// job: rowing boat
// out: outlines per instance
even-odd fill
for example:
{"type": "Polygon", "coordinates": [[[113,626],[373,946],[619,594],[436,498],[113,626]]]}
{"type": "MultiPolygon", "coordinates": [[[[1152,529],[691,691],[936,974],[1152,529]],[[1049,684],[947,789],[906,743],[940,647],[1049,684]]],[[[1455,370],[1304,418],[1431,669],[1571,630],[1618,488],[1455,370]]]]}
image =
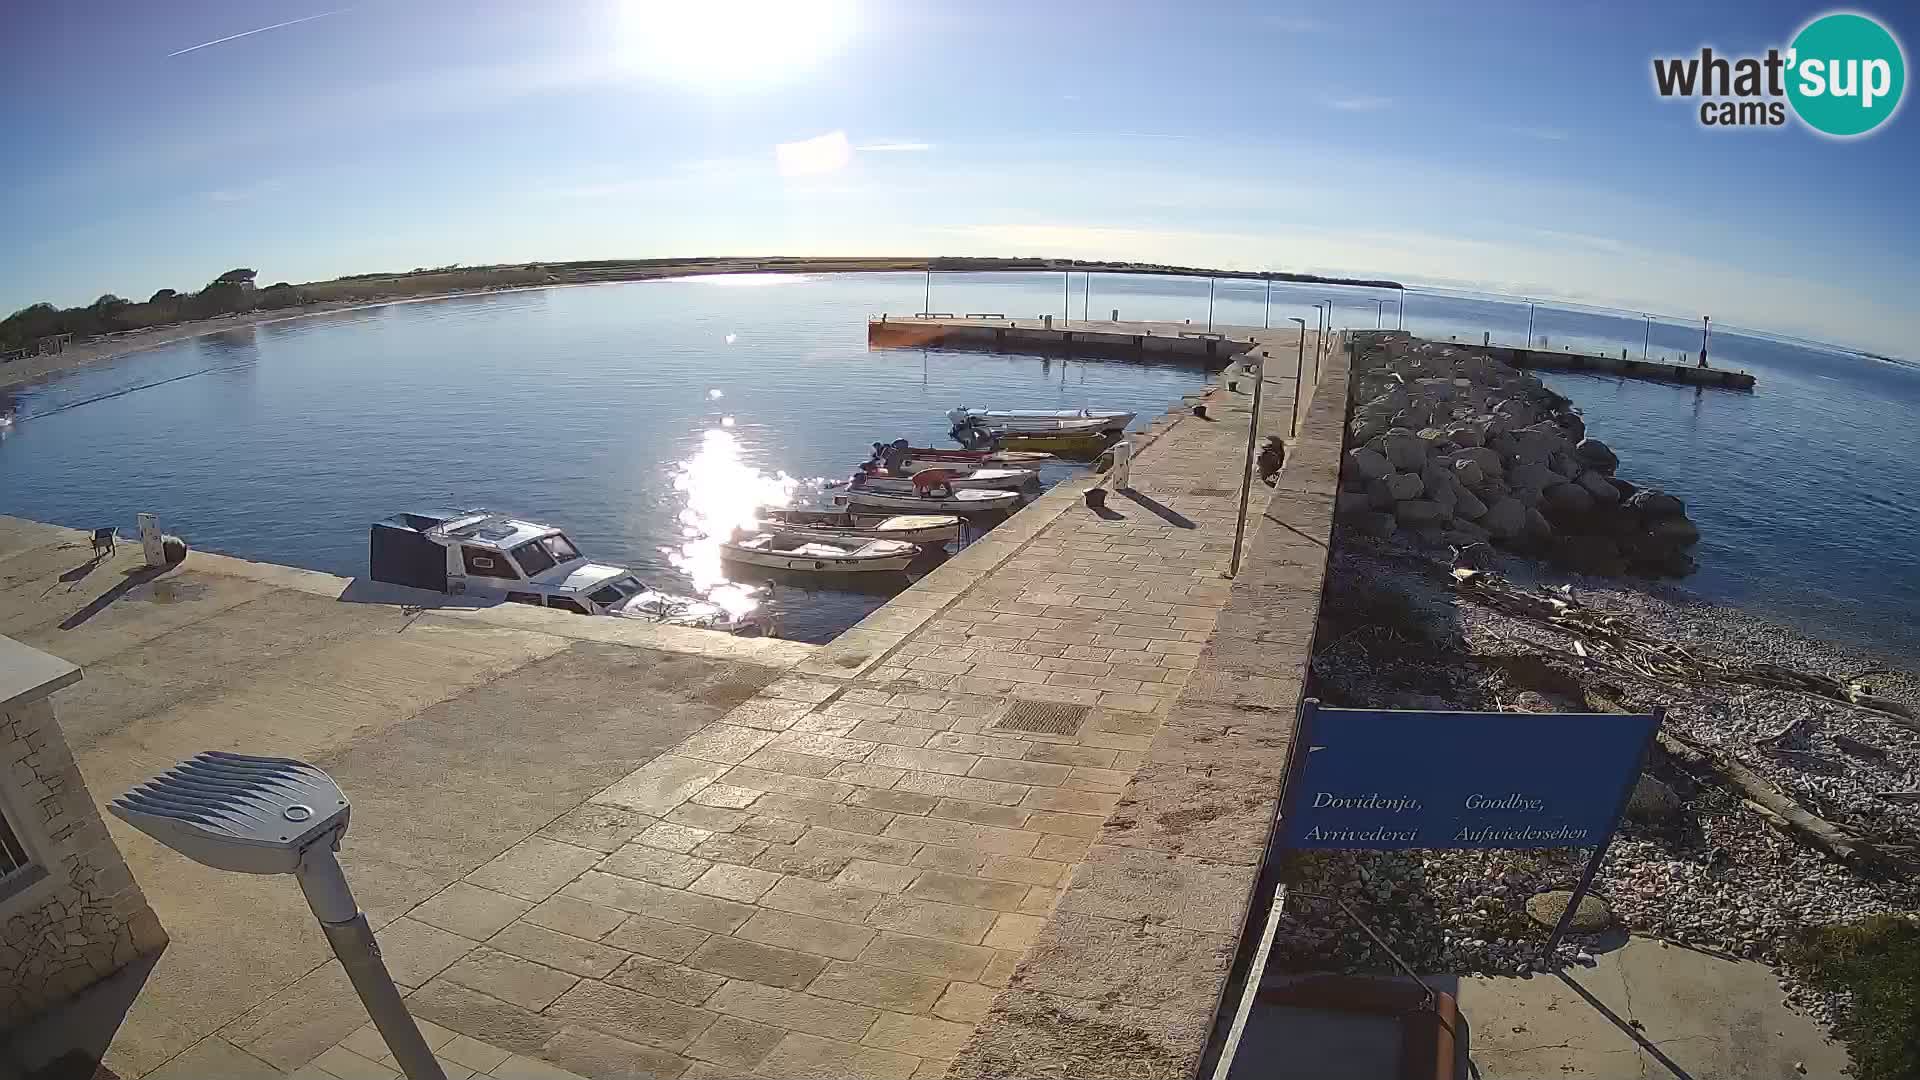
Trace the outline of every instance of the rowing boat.
{"type": "Polygon", "coordinates": [[[994,410],[970,408],[957,408],[946,414],[955,429],[971,428],[994,433],[1025,434],[1094,434],[1110,431],[1123,431],[1136,415],[1132,412],[1091,410],[994,410]]]}
{"type": "Polygon", "coordinates": [[[1044,450],[1064,459],[1090,460],[1098,456],[1113,442],[1113,436],[1105,433],[1097,434],[1013,435],[996,436],[995,442],[1000,445],[1028,450],[1044,450]]]}
{"type": "Polygon", "coordinates": [[[781,570],[832,573],[897,571],[905,569],[920,552],[915,544],[897,540],[852,538],[830,540],[808,532],[784,530],[720,544],[722,559],[781,570]]]}
{"type": "MultiPolygon", "coordinates": [[[[957,490],[981,489],[1014,491],[1038,481],[1038,471],[1028,469],[948,469],[947,483],[957,490]]],[[[868,473],[864,481],[872,490],[912,492],[916,485],[911,475],[890,475],[868,473]]]]}
{"type": "Polygon", "coordinates": [[[910,471],[920,468],[965,466],[978,467],[1030,467],[1053,458],[1053,454],[1040,452],[950,449],[908,447],[906,453],[910,471]]]}
{"type": "Polygon", "coordinates": [[[959,539],[963,524],[960,518],[950,515],[928,515],[922,514],[889,516],[857,515],[847,510],[765,509],[759,515],[766,520],[767,528],[757,531],[778,531],[821,536],[830,539],[860,538],[902,540],[918,544],[938,544],[959,539]]]}
{"type": "Polygon", "coordinates": [[[948,513],[966,513],[1015,509],[1021,498],[1017,492],[981,489],[958,489],[942,495],[930,495],[873,489],[863,481],[850,487],[844,497],[852,506],[899,512],[948,513]]]}

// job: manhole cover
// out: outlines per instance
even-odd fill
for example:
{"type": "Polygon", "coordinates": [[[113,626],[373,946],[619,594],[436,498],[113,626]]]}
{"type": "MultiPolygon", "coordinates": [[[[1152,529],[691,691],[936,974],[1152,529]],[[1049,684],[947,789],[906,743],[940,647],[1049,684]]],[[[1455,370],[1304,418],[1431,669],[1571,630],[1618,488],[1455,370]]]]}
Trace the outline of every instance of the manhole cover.
{"type": "Polygon", "coordinates": [[[1214,487],[1194,487],[1187,493],[1196,497],[1230,497],[1236,494],[1232,490],[1214,487]]]}
{"type": "Polygon", "coordinates": [[[1010,704],[1003,715],[993,726],[997,730],[1062,735],[1073,735],[1085,721],[1091,711],[1089,706],[1073,704],[1015,699],[1010,704]]]}

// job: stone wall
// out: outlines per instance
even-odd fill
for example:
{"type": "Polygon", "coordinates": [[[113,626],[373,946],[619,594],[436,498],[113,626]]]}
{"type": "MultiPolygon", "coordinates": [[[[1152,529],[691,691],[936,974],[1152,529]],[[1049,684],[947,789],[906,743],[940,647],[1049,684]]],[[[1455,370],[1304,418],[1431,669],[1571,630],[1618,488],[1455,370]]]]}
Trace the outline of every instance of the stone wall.
{"type": "Polygon", "coordinates": [[[35,866],[27,878],[0,885],[0,1032],[11,1028],[166,943],[167,938],[104,825],[55,718],[50,698],[11,703],[0,715],[0,805],[35,866]]]}
{"type": "Polygon", "coordinates": [[[949,1080],[988,1080],[1031,1076],[1126,1077],[1132,1080],[1192,1080],[1206,1062],[1246,935],[1260,933],[1256,887],[1271,843],[1320,607],[1341,464],[1350,364],[1343,342],[1328,359],[1271,493],[1257,486],[1246,558],[1186,686],[1038,938],[946,1075],[949,1080]],[[1053,972],[1074,972],[1079,992],[1073,996],[1033,984],[1036,963],[1053,972]]]}

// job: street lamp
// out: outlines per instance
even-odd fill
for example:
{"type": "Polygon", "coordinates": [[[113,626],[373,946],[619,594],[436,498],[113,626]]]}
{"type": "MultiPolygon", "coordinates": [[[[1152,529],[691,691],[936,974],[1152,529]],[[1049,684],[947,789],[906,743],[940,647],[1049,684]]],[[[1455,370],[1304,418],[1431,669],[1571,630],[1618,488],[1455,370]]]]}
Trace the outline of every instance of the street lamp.
{"type": "Polygon", "coordinates": [[[334,853],[347,827],[351,809],[345,794],[325,772],[297,760],[205,751],[113,800],[109,812],[176,852],[214,869],[258,875],[294,875],[336,956],[378,1030],[409,1080],[445,1080],[444,1072],[428,1047],[384,964],[368,920],[359,909],[334,853]]]}
{"type": "MultiPolygon", "coordinates": [[[[1228,578],[1236,577],[1240,563],[1250,496],[1250,487],[1255,457],[1255,445],[1260,423],[1262,392],[1264,384],[1264,365],[1268,350],[1261,348],[1254,372],[1255,379],[1243,469],[1242,486],[1235,537],[1228,578]]],[[[1303,320],[1293,319],[1300,324],[1304,327],[1303,320]]]]}
{"type": "Polygon", "coordinates": [[[1289,319],[1299,325],[1298,341],[1298,351],[1294,383],[1294,389],[1290,427],[1290,436],[1297,436],[1298,414],[1301,392],[1301,379],[1304,362],[1304,351],[1305,321],[1297,317],[1289,319]]]}

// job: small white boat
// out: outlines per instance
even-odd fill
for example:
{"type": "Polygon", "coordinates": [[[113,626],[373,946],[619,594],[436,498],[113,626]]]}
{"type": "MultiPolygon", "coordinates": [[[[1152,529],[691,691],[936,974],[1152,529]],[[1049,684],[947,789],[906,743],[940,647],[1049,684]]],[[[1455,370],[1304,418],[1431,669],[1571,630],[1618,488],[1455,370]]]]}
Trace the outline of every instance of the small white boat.
{"type": "Polygon", "coordinates": [[[955,429],[974,429],[994,433],[1033,434],[1092,434],[1110,431],[1123,431],[1136,415],[1131,412],[1093,410],[993,410],[970,408],[957,408],[946,414],[955,429]]]}
{"type": "Polygon", "coordinates": [[[915,494],[910,487],[907,491],[879,490],[868,487],[863,482],[851,486],[844,496],[850,505],[897,512],[966,513],[1014,509],[1019,503],[1020,496],[1017,492],[985,489],[960,489],[940,494],[915,494]]]}
{"type": "Polygon", "coordinates": [[[852,572],[897,571],[905,569],[919,553],[918,545],[898,540],[849,538],[833,540],[795,530],[763,534],[719,545],[723,559],[781,570],[837,573],[852,572]]]}
{"type": "Polygon", "coordinates": [[[917,544],[940,544],[960,538],[963,522],[958,516],[917,514],[880,517],[872,515],[857,515],[848,510],[765,509],[760,512],[766,527],[759,531],[776,531],[823,536],[831,539],[856,538],[901,540],[917,544]]]}
{"type": "Polygon", "coordinates": [[[1026,468],[1054,459],[1055,454],[1040,452],[973,450],[909,447],[906,452],[910,470],[938,467],[959,468],[1007,467],[1026,468]]]}
{"type": "MultiPolygon", "coordinates": [[[[979,489],[1016,491],[1037,482],[1038,470],[998,468],[954,468],[950,466],[935,466],[951,473],[946,482],[956,490],[979,489]]],[[[864,483],[874,490],[912,492],[916,488],[912,476],[868,474],[864,483]]],[[[914,469],[915,474],[928,470],[914,469]]]]}

